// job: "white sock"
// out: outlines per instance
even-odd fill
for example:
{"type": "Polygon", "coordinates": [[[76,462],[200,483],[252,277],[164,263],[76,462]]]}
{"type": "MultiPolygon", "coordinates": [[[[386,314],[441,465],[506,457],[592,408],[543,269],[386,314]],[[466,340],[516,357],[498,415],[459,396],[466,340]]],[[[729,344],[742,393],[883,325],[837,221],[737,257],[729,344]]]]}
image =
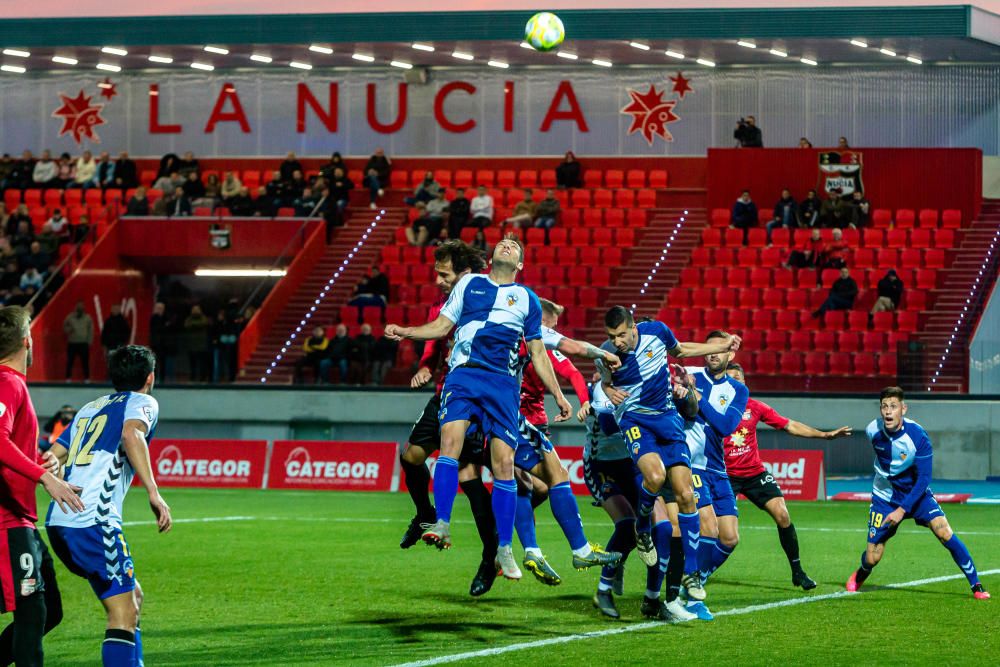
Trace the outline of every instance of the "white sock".
{"type": "Polygon", "coordinates": [[[530,556],[538,558],[544,557],[540,549],[540,548],[535,547],[525,549],[526,556],[530,556]]]}
{"type": "Polygon", "coordinates": [[[573,555],[583,558],[587,557],[592,554],[593,551],[589,543],[584,546],[580,548],[572,550],[573,555]]]}
{"type": "Polygon", "coordinates": [[[645,592],[645,597],[650,600],[659,600],[659,591],[654,591],[647,589],[645,592]]]}

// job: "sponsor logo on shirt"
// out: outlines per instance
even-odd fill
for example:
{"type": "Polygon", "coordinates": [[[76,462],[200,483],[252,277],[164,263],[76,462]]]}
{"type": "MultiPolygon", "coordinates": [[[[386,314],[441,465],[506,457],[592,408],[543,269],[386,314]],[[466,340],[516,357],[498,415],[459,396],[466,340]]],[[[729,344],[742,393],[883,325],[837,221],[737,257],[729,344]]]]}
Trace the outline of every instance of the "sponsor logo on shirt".
{"type": "Polygon", "coordinates": [[[486,294],[485,290],[476,290],[472,289],[474,290],[470,290],[472,294],[477,295],[484,295],[486,294]]]}

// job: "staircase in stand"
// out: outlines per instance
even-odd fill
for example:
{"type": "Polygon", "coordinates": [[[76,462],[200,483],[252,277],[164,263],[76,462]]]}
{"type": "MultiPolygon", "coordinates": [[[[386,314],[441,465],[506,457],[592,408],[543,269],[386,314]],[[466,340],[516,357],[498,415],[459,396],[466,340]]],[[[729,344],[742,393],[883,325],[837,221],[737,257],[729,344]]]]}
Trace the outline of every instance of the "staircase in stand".
{"type": "MultiPolygon", "coordinates": [[[[399,208],[390,208],[359,250],[353,257],[332,288],[317,306],[315,301],[335,272],[362,237],[374,217],[375,211],[358,211],[351,214],[343,227],[337,229],[323,251],[308,270],[305,279],[283,304],[273,304],[281,309],[270,329],[264,334],[260,343],[248,362],[241,377],[241,381],[257,383],[265,374],[291,333],[295,331],[306,314],[315,306],[316,311],[293,343],[291,348],[276,365],[268,379],[268,384],[288,384],[292,382],[294,360],[300,356],[302,340],[309,335],[313,326],[328,326],[337,321],[339,310],[350,298],[357,283],[378,260],[383,245],[390,241],[396,228],[405,221],[406,211],[399,208]]],[[[294,261],[288,272],[295,268],[294,261]]]]}
{"type": "Polygon", "coordinates": [[[957,249],[949,252],[947,266],[935,292],[934,308],[916,339],[924,346],[923,352],[904,356],[915,363],[905,378],[914,389],[925,391],[931,386],[934,393],[967,391],[968,347],[974,332],[974,327],[988,299],[996,280],[1000,254],[995,250],[983,270],[983,264],[987,257],[987,251],[1000,225],[1000,200],[986,200],[978,218],[962,230],[961,242],[957,249]],[[956,323],[963,312],[965,316],[955,332],[956,323]],[[939,369],[942,357],[945,356],[944,366],[939,369]],[[939,374],[934,382],[936,370],[939,374]]]}

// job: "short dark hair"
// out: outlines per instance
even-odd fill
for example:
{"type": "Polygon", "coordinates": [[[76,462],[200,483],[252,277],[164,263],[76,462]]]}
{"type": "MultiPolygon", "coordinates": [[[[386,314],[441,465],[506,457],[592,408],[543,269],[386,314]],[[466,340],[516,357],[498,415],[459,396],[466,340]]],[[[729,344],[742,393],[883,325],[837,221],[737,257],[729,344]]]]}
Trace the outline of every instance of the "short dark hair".
{"type": "Polygon", "coordinates": [[[543,314],[555,316],[557,317],[562,315],[565,310],[563,306],[545,298],[539,298],[539,300],[543,314]]]}
{"type": "Polygon", "coordinates": [[[143,388],[149,375],[155,368],[155,355],[148,347],[137,345],[127,345],[114,350],[110,355],[108,361],[108,369],[110,378],[116,392],[137,391],[143,388]]]}
{"type": "Polygon", "coordinates": [[[730,362],[727,367],[727,371],[734,370],[738,371],[745,376],[746,374],[744,368],[740,364],[735,362],[730,362]]]}
{"type": "Polygon", "coordinates": [[[714,330],[709,332],[705,339],[706,341],[715,338],[720,338],[724,339],[729,338],[730,334],[724,331],[720,330],[714,330]]]}
{"type": "Polygon", "coordinates": [[[889,398],[898,398],[901,402],[905,400],[904,390],[898,386],[887,386],[880,393],[880,402],[889,398]]]}
{"type": "Polygon", "coordinates": [[[486,262],[481,252],[465,242],[458,239],[454,239],[445,242],[437,247],[434,252],[435,262],[451,261],[453,271],[458,274],[470,269],[473,273],[481,273],[486,266],[486,262]]]}
{"type": "Polygon", "coordinates": [[[606,312],[605,319],[605,326],[611,330],[620,326],[624,323],[631,327],[634,323],[634,319],[632,314],[628,309],[623,306],[618,305],[613,307],[606,312]]]}
{"type": "Polygon", "coordinates": [[[5,359],[15,354],[21,348],[23,339],[30,335],[30,325],[31,317],[29,312],[26,308],[19,306],[8,306],[0,308],[0,359],[5,359]]]}

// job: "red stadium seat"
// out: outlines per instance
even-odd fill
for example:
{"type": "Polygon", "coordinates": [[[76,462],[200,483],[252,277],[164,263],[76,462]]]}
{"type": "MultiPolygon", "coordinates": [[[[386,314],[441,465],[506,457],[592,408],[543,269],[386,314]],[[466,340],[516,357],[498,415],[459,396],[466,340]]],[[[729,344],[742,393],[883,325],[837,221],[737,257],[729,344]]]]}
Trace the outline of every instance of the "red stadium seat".
{"type": "Polygon", "coordinates": [[[596,189],[593,194],[593,206],[600,208],[608,208],[612,207],[614,199],[613,191],[606,189],[596,189]]]}
{"type": "MultiPolygon", "coordinates": [[[[790,332],[786,330],[771,329],[764,332],[764,345],[767,349],[777,351],[784,351],[789,349],[792,345],[790,341],[790,332]]],[[[808,349],[808,347],[798,348],[800,350],[808,349]]]]}
{"type": "Polygon", "coordinates": [[[748,284],[750,280],[750,270],[742,267],[731,267],[726,269],[725,270],[725,285],[729,286],[744,285],[748,284]]]}
{"type": "Polygon", "coordinates": [[[544,282],[551,285],[580,287],[585,286],[589,283],[590,277],[590,267],[582,266],[574,266],[570,267],[562,266],[545,266],[544,271],[545,276],[544,282]]]}
{"type": "Polygon", "coordinates": [[[752,370],[755,374],[766,375],[772,375],[776,374],[778,366],[777,361],[777,353],[765,350],[754,354],[752,370]]]}
{"type": "Polygon", "coordinates": [[[840,310],[828,310],[823,315],[823,329],[831,331],[840,331],[846,329],[848,325],[848,311],[840,310]]]}
{"type": "Polygon", "coordinates": [[[722,269],[712,268],[702,270],[701,279],[701,285],[705,287],[716,288],[721,288],[724,286],[723,273],[722,269]]]}
{"type": "Polygon", "coordinates": [[[902,307],[915,311],[928,310],[928,292],[920,289],[905,290],[901,303],[902,307]]]}
{"type": "Polygon", "coordinates": [[[590,284],[595,287],[607,287],[611,285],[611,271],[609,267],[605,266],[593,266],[590,271],[590,284]]]}
{"type": "Polygon", "coordinates": [[[792,289],[795,276],[791,270],[789,270],[779,267],[778,268],[770,269],[772,275],[773,285],[775,288],[788,289],[792,289]]]}
{"type": "Polygon", "coordinates": [[[612,189],[616,189],[624,187],[625,174],[622,170],[614,169],[608,169],[604,175],[604,184],[606,188],[612,189]]]}
{"type": "MultiPolygon", "coordinates": [[[[714,260],[716,265],[720,267],[736,266],[737,262],[737,249],[728,247],[724,248],[714,248],[714,260]]],[[[708,231],[719,231],[717,230],[705,230],[708,231]]]]}
{"type": "Polygon", "coordinates": [[[896,228],[909,229],[914,227],[915,223],[915,212],[911,209],[897,209],[894,222],[896,228]]]}
{"type": "Polygon", "coordinates": [[[791,229],[783,227],[772,230],[772,245],[778,248],[786,248],[790,245],[791,229]]]}
{"type": "Polygon", "coordinates": [[[947,249],[955,247],[956,239],[954,230],[948,229],[936,229],[938,230],[933,230],[932,235],[933,240],[932,247],[943,249],[947,249]]]}
{"type": "Polygon", "coordinates": [[[496,184],[500,188],[511,188],[515,187],[516,175],[514,170],[498,170],[496,184]]]}
{"type": "Polygon", "coordinates": [[[712,210],[710,221],[711,226],[717,228],[724,228],[728,227],[731,221],[731,216],[729,210],[722,208],[717,208],[712,210]]]}
{"type": "Polygon", "coordinates": [[[803,354],[800,352],[791,352],[785,351],[778,354],[778,368],[781,374],[785,375],[798,376],[803,374],[803,354]]]}
{"type": "MultiPolygon", "coordinates": [[[[759,331],[753,328],[749,326],[742,332],[743,341],[742,349],[747,350],[756,350],[761,349],[764,345],[763,334],[759,331]]],[[[742,311],[746,312],[748,319],[752,319],[752,311],[742,311]]],[[[745,354],[753,354],[751,351],[745,354]]]]}
{"type": "Polygon", "coordinates": [[[77,206],[82,204],[83,200],[83,190],[75,188],[69,188],[64,193],[65,206],[77,206]]]}
{"type": "Polygon", "coordinates": [[[641,189],[637,191],[637,206],[640,208],[656,208],[656,192],[652,189],[641,189]]]}
{"type": "Polygon", "coordinates": [[[773,310],[754,310],[751,316],[751,328],[761,331],[767,331],[775,328],[775,318],[773,310]]]}
{"type": "Polygon", "coordinates": [[[601,251],[602,263],[610,267],[618,267],[624,265],[623,256],[623,248],[612,247],[610,248],[603,248],[601,251]]]}
{"type": "Polygon", "coordinates": [[[518,185],[523,188],[533,188],[538,186],[538,171],[531,169],[519,170],[518,177],[518,185]]]}
{"type": "Polygon", "coordinates": [[[864,269],[873,268],[876,266],[876,262],[875,251],[870,248],[857,248],[852,253],[852,258],[851,263],[854,268],[864,269]]]}
{"type": "Polygon", "coordinates": [[[715,291],[715,303],[717,308],[732,310],[738,307],[736,300],[737,290],[732,288],[728,288],[715,291]]]}
{"type": "Polygon", "coordinates": [[[924,251],[924,267],[932,269],[941,269],[945,268],[945,250],[934,248],[924,251]]]}
{"type": "Polygon", "coordinates": [[[789,331],[799,330],[800,326],[800,321],[799,312],[785,310],[777,311],[776,318],[776,325],[778,329],[789,331]]]}
{"type": "Polygon", "coordinates": [[[584,187],[590,189],[599,188],[603,186],[603,172],[598,169],[587,169],[584,173],[584,187]]]}
{"type": "Polygon", "coordinates": [[[714,265],[713,258],[713,251],[707,247],[697,247],[692,251],[691,260],[691,266],[706,267],[714,265]]]}
{"type": "Polygon", "coordinates": [[[837,344],[835,349],[840,351],[853,352],[862,350],[862,332],[848,330],[836,332],[836,336],[837,344]]]}
{"type": "Polygon", "coordinates": [[[590,190],[582,189],[573,189],[571,196],[571,206],[575,208],[588,208],[591,204],[591,194],[590,190]]]}
{"type": "Polygon", "coordinates": [[[629,226],[635,228],[645,227],[648,220],[648,214],[646,210],[632,208],[627,211],[626,218],[629,226]]]}
{"type": "MultiPolygon", "coordinates": [[[[816,351],[827,352],[831,352],[837,349],[836,334],[832,331],[823,330],[815,332],[813,346],[816,351]]],[[[798,335],[808,335],[808,332],[796,332],[793,336],[793,338],[798,335]]],[[[799,349],[811,349],[807,347],[800,347],[792,343],[799,349]]]]}
{"type": "Polygon", "coordinates": [[[917,332],[919,325],[918,321],[919,317],[919,313],[914,310],[901,310],[896,312],[896,322],[897,330],[905,332],[917,332]]]}
{"type": "Polygon", "coordinates": [[[862,230],[862,243],[864,247],[876,249],[883,248],[885,245],[885,231],[880,229],[869,229],[871,228],[862,230]]]}
{"type": "Polygon", "coordinates": [[[21,191],[14,189],[9,189],[4,192],[4,201],[8,213],[12,213],[21,202],[21,191]]]}
{"type": "Polygon", "coordinates": [[[828,374],[828,368],[827,364],[829,355],[825,352],[808,352],[805,356],[805,374],[811,376],[823,376],[828,374]]]}
{"type": "Polygon", "coordinates": [[[668,292],[667,299],[667,305],[671,308],[679,309],[692,307],[692,290],[681,287],[674,287],[668,292]]]}
{"type": "Polygon", "coordinates": [[[772,221],[773,217],[772,213],[769,209],[763,208],[758,211],[758,223],[763,226],[772,221]]]}
{"type": "Polygon", "coordinates": [[[910,231],[909,245],[914,248],[930,248],[933,244],[933,230],[927,229],[922,229],[918,228],[910,231]]]}
{"type": "Polygon", "coordinates": [[[918,226],[922,228],[936,228],[938,225],[939,217],[937,209],[925,209],[927,208],[919,210],[918,226]]]}
{"type": "MultiPolygon", "coordinates": [[[[900,254],[900,267],[911,269],[918,269],[922,267],[923,259],[922,252],[920,249],[906,248],[900,254]]],[[[881,267],[884,268],[893,268],[891,267],[881,267]]]]}
{"type": "Polygon", "coordinates": [[[872,222],[874,227],[879,228],[887,228],[890,224],[892,215],[890,209],[878,208],[873,211],[872,216],[872,222]]]}
{"type": "Polygon", "coordinates": [[[876,331],[889,332],[894,330],[895,324],[895,313],[888,311],[879,312],[873,314],[873,329],[876,331]]]}
{"type": "Polygon", "coordinates": [[[622,247],[631,247],[635,245],[635,231],[629,228],[623,228],[615,230],[615,242],[622,247]]]}
{"type": "Polygon", "coordinates": [[[549,230],[549,243],[554,246],[566,246],[569,242],[569,231],[564,228],[554,228],[549,230]]]}
{"type": "Polygon", "coordinates": [[[762,306],[765,308],[777,310],[785,308],[785,298],[786,290],[774,288],[764,288],[762,295],[762,306]]]}
{"type": "Polygon", "coordinates": [[[624,209],[629,209],[634,208],[636,204],[635,199],[635,191],[627,189],[619,189],[614,191],[614,206],[624,209]]]}
{"type": "Polygon", "coordinates": [[[713,330],[725,330],[728,326],[728,311],[715,308],[705,311],[704,316],[704,327],[713,330]]]}
{"type": "Polygon", "coordinates": [[[545,238],[545,230],[538,228],[531,228],[526,230],[525,239],[526,244],[531,245],[543,245],[545,238]]]}
{"type": "Polygon", "coordinates": [[[44,191],[43,201],[45,205],[51,208],[57,208],[62,206],[62,190],[52,188],[44,191]]]}
{"type": "Polygon", "coordinates": [[[749,311],[741,309],[729,311],[729,329],[734,332],[738,333],[747,330],[749,327],[750,316],[749,311]]]}
{"type": "Polygon", "coordinates": [[[718,229],[708,228],[702,231],[702,245],[709,247],[718,247],[722,245],[722,232],[718,229]]]}
{"type": "Polygon", "coordinates": [[[829,371],[831,375],[838,376],[845,376],[850,375],[852,371],[851,364],[852,354],[845,352],[835,352],[829,355],[829,371]]]}
{"type": "Polygon", "coordinates": [[[853,363],[853,374],[862,377],[872,377],[878,374],[875,354],[866,352],[851,354],[851,359],[853,363]]]}
{"type": "Polygon", "coordinates": [[[899,251],[895,249],[881,248],[876,251],[876,263],[878,269],[886,270],[898,268],[900,265],[899,251]]]}
{"type": "Polygon", "coordinates": [[[915,284],[918,289],[929,290],[936,289],[937,283],[937,271],[933,269],[918,269],[915,273],[915,284]]]}
{"type": "Polygon", "coordinates": [[[464,189],[472,187],[475,185],[473,179],[473,172],[470,170],[457,170],[454,172],[453,187],[460,189],[464,189]]]}
{"type": "Polygon", "coordinates": [[[860,333],[862,339],[861,346],[866,352],[879,352],[885,349],[886,345],[886,333],[875,331],[864,331],[860,333]]]}
{"type": "Polygon", "coordinates": [[[895,351],[889,351],[877,356],[879,374],[894,377],[897,375],[897,357],[895,351]]]}
{"type": "Polygon", "coordinates": [[[658,188],[663,189],[667,187],[668,181],[668,172],[665,170],[651,170],[649,173],[649,188],[658,188]]]}
{"type": "Polygon", "coordinates": [[[759,248],[742,247],[737,250],[737,261],[738,265],[747,268],[755,268],[759,267],[759,248]]]}
{"type": "Polygon", "coordinates": [[[750,229],[748,235],[748,245],[752,247],[761,248],[765,247],[767,245],[766,236],[766,230],[762,229],[750,229]]]}
{"type": "Polygon", "coordinates": [[[764,268],[755,268],[751,270],[750,277],[750,287],[767,288],[771,286],[771,270],[764,268]]]}
{"type": "Polygon", "coordinates": [[[847,228],[843,230],[843,241],[853,248],[860,246],[860,231],[856,229],[847,228]]]}
{"type": "Polygon", "coordinates": [[[690,302],[692,307],[700,310],[711,309],[715,307],[715,295],[718,290],[712,288],[702,287],[690,288],[690,302]]]}
{"type": "Polygon", "coordinates": [[[593,244],[600,246],[609,246],[613,244],[613,230],[601,227],[598,227],[593,230],[593,244]]]}
{"type": "Polygon", "coordinates": [[[620,228],[625,226],[625,215],[623,210],[616,208],[604,210],[605,225],[609,227],[620,228]]]}
{"type": "Polygon", "coordinates": [[[739,229],[724,229],[724,235],[725,245],[729,247],[741,247],[743,244],[743,231],[739,229]]]}
{"type": "Polygon", "coordinates": [[[908,230],[902,229],[892,229],[887,232],[886,237],[887,247],[898,249],[906,248],[908,244],[908,238],[909,234],[908,230]]]}
{"type": "Polygon", "coordinates": [[[854,310],[848,312],[848,325],[851,330],[864,331],[868,329],[868,313],[864,311],[854,310]]]}
{"type": "Polygon", "coordinates": [[[496,184],[494,170],[477,170],[476,175],[476,186],[485,186],[488,188],[493,188],[496,184]]]}
{"type": "Polygon", "coordinates": [[[626,185],[628,188],[637,189],[646,187],[646,175],[644,171],[637,169],[629,169],[626,174],[626,185]]]}
{"type": "Polygon", "coordinates": [[[557,185],[556,173],[554,169],[545,169],[540,172],[539,182],[542,187],[547,188],[555,188],[557,185]]]}
{"type": "Polygon", "coordinates": [[[748,288],[739,288],[737,294],[737,298],[742,308],[753,310],[758,309],[762,307],[762,290],[758,288],[746,287],[748,288]]]}
{"type": "Polygon", "coordinates": [[[783,289],[787,303],[787,308],[795,310],[804,310],[809,308],[809,300],[808,302],[809,293],[807,290],[797,289],[783,289]]]}
{"type": "Polygon", "coordinates": [[[947,209],[942,212],[941,224],[944,229],[958,229],[961,227],[962,215],[960,210],[956,209],[947,209]]]}

